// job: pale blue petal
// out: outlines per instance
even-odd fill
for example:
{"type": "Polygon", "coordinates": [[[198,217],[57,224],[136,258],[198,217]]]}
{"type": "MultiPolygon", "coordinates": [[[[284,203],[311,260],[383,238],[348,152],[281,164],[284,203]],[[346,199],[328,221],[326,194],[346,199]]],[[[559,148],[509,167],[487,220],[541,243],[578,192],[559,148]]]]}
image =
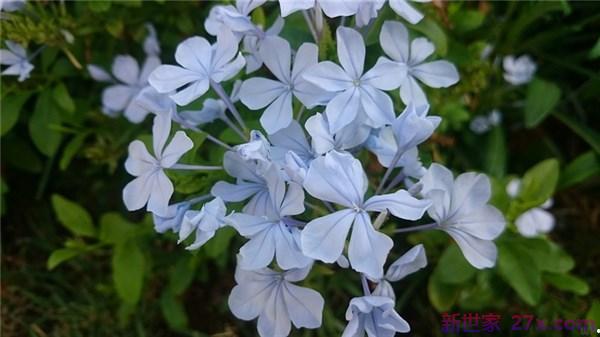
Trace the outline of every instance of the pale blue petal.
{"type": "Polygon", "coordinates": [[[337,50],[338,58],[340,63],[347,73],[352,79],[357,80],[361,77],[363,73],[366,50],[363,39],[359,32],[353,29],[345,27],[339,27],[336,32],[337,50]]]}
{"type": "Polygon", "coordinates": [[[237,184],[233,184],[223,181],[219,181],[212,187],[211,192],[212,195],[220,197],[224,200],[228,202],[237,202],[242,201],[254,195],[260,191],[265,189],[265,185],[259,185],[261,184],[240,182],[237,184]]]}
{"type": "Polygon", "coordinates": [[[319,62],[318,64],[307,69],[302,75],[304,79],[318,86],[324,90],[331,92],[343,91],[353,86],[353,79],[338,65],[330,61],[319,62]]]}
{"type": "Polygon", "coordinates": [[[417,24],[423,18],[423,14],[418,11],[411,6],[406,0],[390,0],[390,7],[400,16],[412,24],[417,24]]]}
{"type": "Polygon", "coordinates": [[[260,119],[260,123],[268,134],[273,134],[289,126],[293,119],[292,100],[292,93],[288,91],[286,92],[282,92],[280,96],[271,103],[264,111],[260,119]]]}
{"type": "Polygon", "coordinates": [[[413,68],[411,73],[422,82],[433,88],[445,88],[455,84],[459,81],[459,75],[457,69],[451,62],[440,60],[421,64],[413,68]]]}
{"type": "Polygon", "coordinates": [[[431,202],[428,200],[418,200],[405,190],[399,190],[393,194],[376,195],[370,198],[365,202],[364,207],[365,210],[382,212],[386,209],[396,217],[408,220],[417,220],[421,218],[427,209],[431,206],[431,202]]]}
{"type": "Polygon", "coordinates": [[[312,329],[320,327],[322,322],[322,315],[324,304],[324,299],[317,291],[307,288],[301,287],[285,282],[284,281],[282,292],[283,298],[287,308],[288,314],[295,327],[300,328],[307,328],[312,329]]]}
{"type": "Polygon", "coordinates": [[[149,200],[148,199],[147,210],[160,216],[162,216],[168,213],[168,209],[169,201],[174,191],[174,187],[172,183],[166,175],[162,170],[157,170],[153,175],[151,179],[152,184],[152,188],[149,200]]]}
{"type": "Polygon", "coordinates": [[[335,133],[356,119],[360,107],[361,97],[360,89],[354,87],[337,94],[327,105],[325,111],[329,124],[330,132],[335,133]]]}
{"type": "Polygon", "coordinates": [[[252,110],[255,110],[263,108],[285,93],[286,91],[285,86],[280,82],[265,78],[255,77],[256,78],[251,78],[243,82],[240,88],[239,96],[242,103],[252,110]]]}
{"type": "Polygon", "coordinates": [[[421,63],[435,51],[435,47],[432,42],[425,38],[421,37],[412,39],[410,53],[409,65],[415,66],[421,63]]]}
{"type": "Polygon", "coordinates": [[[335,262],[342,254],[350,227],[355,217],[355,212],[351,210],[342,210],[313,220],[308,223],[302,231],[301,238],[302,251],[307,256],[329,263],[335,262]]]}
{"type": "Polygon", "coordinates": [[[276,227],[272,229],[273,240],[275,241],[275,248],[276,260],[279,267],[285,270],[296,268],[302,268],[311,264],[312,260],[304,255],[300,247],[300,232],[298,228],[286,226],[282,221],[276,227]]]}
{"type": "MultiPolygon", "coordinates": [[[[406,65],[409,59],[409,36],[408,31],[402,23],[395,21],[385,21],[381,29],[379,38],[380,44],[385,53],[391,58],[406,65]]],[[[390,0],[390,5],[398,1],[404,1],[402,0],[390,0]]]]}
{"type": "Polygon", "coordinates": [[[138,81],[139,71],[139,66],[137,61],[132,56],[128,55],[118,55],[113,62],[112,66],[112,70],[113,74],[116,78],[124,83],[131,85],[136,85],[138,81]]]}
{"type": "Polygon", "coordinates": [[[373,226],[366,212],[359,212],[355,219],[354,223],[348,251],[348,255],[352,268],[357,271],[361,272],[374,279],[380,279],[383,275],[383,266],[387,258],[389,252],[393,246],[393,241],[386,235],[376,231],[373,226]]]}
{"type": "Polygon", "coordinates": [[[374,67],[364,74],[361,79],[361,84],[371,86],[381,90],[391,90],[399,88],[407,75],[407,70],[406,66],[397,62],[393,62],[383,57],[380,57],[374,67]]]}
{"type": "Polygon", "coordinates": [[[280,81],[289,85],[292,82],[291,77],[291,48],[289,42],[282,38],[275,36],[269,36],[264,39],[261,44],[260,51],[261,59],[274,76],[280,81]]]}
{"type": "Polygon", "coordinates": [[[409,275],[427,266],[427,258],[425,252],[424,246],[421,244],[415,246],[408,251],[404,254],[391,265],[388,268],[386,275],[386,279],[390,281],[396,281],[400,280],[409,275]]]}
{"type": "Polygon", "coordinates": [[[494,267],[497,256],[497,249],[493,241],[480,239],[456,229],[450,228],[444,228],[445,231],[456,241],[464,256],[470,264],[479,269],[489,268],[494,267]]]}
{"type": "Polygon", "coordinates": [[[395,117],[393,103],[390,97],[382,91],[373,87],[366,85],[362,85],[360,88],[360,100],[363,110],[373,123],[372,127],[382,127],[393,122],[395,117]]]}

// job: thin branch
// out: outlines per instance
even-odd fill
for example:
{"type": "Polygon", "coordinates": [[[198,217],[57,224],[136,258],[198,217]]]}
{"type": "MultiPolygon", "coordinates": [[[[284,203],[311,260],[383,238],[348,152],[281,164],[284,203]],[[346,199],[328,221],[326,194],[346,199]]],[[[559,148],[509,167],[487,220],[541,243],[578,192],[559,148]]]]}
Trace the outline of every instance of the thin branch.
{"type": "Polygon", "coordinates": [[[210,79],[210,85],[217,94],[224,102],[228,109],[232,114],[238,123],[247,134],[248,129],[246,126],[237,109],[229,96],[225,91],[221,85],[221,84],[214,81],[210,79]]]}

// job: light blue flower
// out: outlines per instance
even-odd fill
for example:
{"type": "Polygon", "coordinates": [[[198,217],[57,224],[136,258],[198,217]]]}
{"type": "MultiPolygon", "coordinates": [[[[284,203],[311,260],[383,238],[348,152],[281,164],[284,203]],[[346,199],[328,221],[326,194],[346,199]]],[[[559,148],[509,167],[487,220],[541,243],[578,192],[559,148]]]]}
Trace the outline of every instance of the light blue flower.
{"type": "Polygon", "coordinates": [[[509,55],[503,58],[503,64],[504,72],[503,76],[505,80],[511,84],[516,85],[521,85],[530,82],[537,69],[537,65],[531,58],[529,55],[523,55],[519,57],[516,57],[512,55],[509,55]]]}
{"type": "Polygon", "coordinates": [[[268,216],[259,216],[241,213],[235,213],[229,216],[227,220],[242,236],[251,239],[240,249],[238,265],[243,269],[252,270],[263,268],[269,265],[275,256],[277,263],[282,269],[303,268],[310,264],[312,260],[304,255],[300,247],[300,229],[296,226],[297,222],[289,217],[304,212],[304,192],[301,185],[292,182],[288,183],[280,176],[279,169],[273,164],[265,174],[271,202],[269,206],[274,210],[268,216]]]}
{"type": "Polygon", "coordinates": [[[24,0],[4,0],[0,1],[0,11],[11,12],[21,10],[25,5],[26,1],[24,0]]]}
{"type": "Polygon", "coordinates": [[[301,77],[305,70],[317,64],[318,60],[318,52],[316,44],[306,43],[302,44],[295,55],[293,66],[291,68],[291,47],[287,41],[278,37],[267,37],[262,43],[260,51],[261,59],[277,80],[258,77],[251,78],[243,82],[239,94],[241,102],[249,108],[255,110],[267,107],[264,111],[260,119],[261,124],[268,134],[272,134],[290,125],[293,118],[292,100],[295,95],[305,107],[311,108],[320,103],[321,90],[301,77]]]}
{"type": "Polygon", "coordinates": [[[6,40],[5,44],[8,49],[0,49],[0,64],[9,66],[1,72],[2,75],[13,75],[18,76],[18,81],[21,82],[29,78],[30,72],[35,68],[29,61],[24,47],[14,42],[6,40]]]}
{"type": "Polygon", "coordinates": [[[117,82],[102,91],[102,98],[103,112],[110,116],[116,116],[123,111],[126,118],[134,123],[138,123],[142,122],[150,111],[138,104],[135,98],[139,95],[142,90],[148,86],[148,78],[151,72],[155,70],[161,63],[160,59],[155,56],[148,56],[140,70],[138,62],[131,55],[118,55],[114,60],[112,66],[112,72],[117,81],[105,71],[97,65],[88,65],[88,70],[91,76],[96,80],[102,82],[117,82]]]}
{"type": "Polygon", "coordinates": [[[372,69],[363,74],[366,51],[363,39],[359,32],[345,27],[339,27],[336,32],[337,52],[341,66],[329,61],[321,62],[307,70],[304,74],[304,78],[326,91],[335,95],[327,104],[325,113],[329,122],[330,132],[335,133],[356,119],[359,114],[364,114],[366,123],[373,127],[380,127],[390,123],[395,117],[392,100],[383,90],[390,90],[398,88],[405,76],[403,69],[388,59],[380,57],[372,69]]]}
{"type": "Polygon", "coordinates": [[[378,11],[382,8],[386,1],[387,0],[371,0],[367,1],[357,1],[357,8],[355,16],[356,27],[362,27],[366,26],[370,23],[371,19],[378,17],[378,11]]]}
{"type": "Polygon", "coordinates": [[[230,294],[228,302],[230,310],[237,318],[249,321],[258,317],[257,329],[260,337],[285,337],[289,335],[292,322],[295,327],[313,329],[321,326],[324,301],[322,297],[317,291],[292,284],[304,279],[310,270],[310,266],[302,269],[294,269],[280,273],[267,268],[253,271],[247,271],[237,267],[235,275],[236,285],[230,294]]]}
{"type": "MultiPolygon", "coordinates": [[[[552,213],[547,210],[553,206],[553,200],[551,197],[538,207],[531,208],[519,215],[515,221],[515,224],[520,234],[529,238],[548,233],[554,228],[556,220],[552,213]]],[[[512,198],[516,198],[520,192],[521,187],[521,183],[520,179],[512,179],[508,184],[506,189],[508,195],[512,198]]]]}
{"type": "Polygon", "coordinates": [[[409,250],[389,266],[384,278],[374,281],[378,283],[377,286],[373,292],[373,295],[390,297],[391,299],[395,300],[395,294],[390,282],[396,282],[413,273],[427,266],[427,260],[424,247],[420,243],[409,250]]]}
{"type": "MultiPolygon", "coordinates": [[[[407,0],[390,0],[389,3],[390,6],[394,12],[412,24],[416,24],[422,20],[423,16],[424,15],[410,5],[407,0]]],[[[415,2],[431,2],[431,0],[412,0],[415,2]]]]}
{"type": "Polygon", "coordinates": [[[137,139],[129,144],[129,155],[125,163],[126,171],[137,178],[127,184],[123,190],[123,199],[127,209],[131,211],[139,209],[147,205],[147,210],[160,216],[167,216],[169,200],[174,190],[173,185],[163,170],[174,166],[181,157],[194,146],[191,140],[183,131],[177,131],[169,144],[165,146],[170,133],[171,123],[170,117],[165,115],[158,115],[154,118],[153,131],[153,143],[154,157],[149,153],[144,144],[137,139]]]}
{"type": "Polygon", "coordinates": [[[459,78],[458,72],[455,66],[449,62],[444,60],[425,62],[426,59],[434,52],[435,48],[431,42],[424,38],[417,38],[410,41],[407,29],[402,23],[394,21],[386,21],[383,25],[380,34],[380,44],[385,53],[401,68],[405,70],[407,74],[403,79],[400,86],[400,97],[405,104],[412,103],[417,106],[424,105],[428,103],[426,96],[424,92],[416,81],[417,79],[432,88],[443,88],[448,87],[458,82],[459,78]]]}
{"type": "Polygon", "coordinates": [[[224,5],[213,6],[210,11],[208,17],[204,22],[205,30],[211,35],[216,36],[225,28],[237,34],[244,34],[252,31],[256,29],[256,27],[252,22],[250,16],[251,11],[265,3],[267,0],[236,0],[235,6],[230,5],[222,6],[224,5]]]}
{"type": "Polygon", "coordinates": [[[217,83],[230,79],[240,71],[245,64],[244,58],[238,51],[238,42],[231,31],[224,29],[217,35],[217,41],[212,47],[207,40],[198,36],[188,38],[179,44],[175,53],[175,59],[180,66],[168,65],[161,65],[150,75],[149,82],[159,93],[167,93],[179,90],[170,96],[178,105],[183,106],[202,96],[209,88],[211,81],[217,83]]]}
{"type": "Polygon", "coordinates": [[[494,267],[497,255],[497,249],[493,241],[501,234],[505,226],[505,219],[499,210],[488,204],[491,194],[491,190],[489,178],[483,174],[469,173],[464,173],[458,176],[455,181],[450,170],[441,165],[434,163],[430,167],[419,183],[414,187],[421,188],[420,194],[434,202],[428,212],[429,216],[438,224],[438,229],[445,231],[456,241],[467,261],[475,267],[480,269],[494,267]]]}
{"type": "Polygon", "coordinates": [[[143,43],[143,48],[146,54],[148,55],[152,55],[157,56],[160,54],[161,50],[159,42],[157,36],[156,31],[154,27],[151,23],[147,23],[146,25],[147,31],[148,29],[148,34],[143,43]]]}
{"type": "Polygon", "coordinates": [[[284,24],[284,20],[279,16],[272,25],[262,33],[261,27],[256,27],[255,34],[246,34],[243,39],[242,43],[246,61],[246,75],[257,70],[262,66],[263,60],[260,54],[260,50],[264,41],[269,37],[275,37],[279,35],[283,28],[284,24]]]}
{"type": "Polygon", "coordinates": [[[211,239],[215,234],[217,230],[224,226],[225,222],[226,207],[222,199],[218,197],[202,206],[201,211],[189,210],[185,212],[179,233],[179,239],[178,243],[180,243],[190,236],[195,231],[195,241],[185,248],[188,250],[194,250],[199,248],[211,239]]]}
{"type": "Polygon", "coordinates": [[[316,154],[324,154],[332,150],[336,150],[340,151],[354,148],[365,142],[370,134],[371,128],[362,121],[360,116],[352,122],[341,129],[337,133],[332,133],[326,116],[320,113],[317,113],[307,119],[304,126],[311,137],[311,144],[316,154]]]}
{"type": "Polygon", "coordinates": [[[310,221],[302,231],[302,250],[307,256],[329,263],[335,262],[342,254],[350,227],[352,226],[352,234],[349,245],[348,256],[353,269],[363,273],[374,279],[380,279],[383,275],[383,266],[389,252],[393,245],[393,241],[386,235],[375,230],[371,221],[368,211],[380,212],[387,210],[396,217],[411,220],[419,219],[430,205],[429,201],[416,199],[403,189],[394,193],[374,196],[364,202],[364,195],[367,189],[368,181],[360,162],[349,154],[331,151],[325,155],[312,161],[304,182],[304,187],[308,193],[319,199],[335,203],[344,207],[344,209],[310,221]]]}
{"type": "Polygon", "coordinates": [[[237,152],[229,151],[225,153],[223,161],[223,167],[228,174],[237,179],[235,184],[222,181],[217,182],[211,189],[211,194],[219,197],[228,202],[239,202],[251,198],[243,208],[243,212],[247,214],[256,215],[260,216],[269,214],[271,211],[269,193],[265,179],[258,173],[258,164],[253,161],[244,161],[237,152]]]}
{"type": "Polygon", "coordinates": [[[394,302],[390,297],[368,295],[367,296],[357,297],[352,299],[346,312],[346,318],[349,322],[344,331],[341,337],[363,337],[365,334],[369,337],[392,337],[396,335],[396,332],[406,333],[410,331],[410,326],[394,309],[394,302]]]}
{"type": "Polygon", "coordinates": [[[176,233],[179,232],[183,219],[185,212],[187,212],[191,205],[191,203],[186,201],[174,204],[168,206],[166,213],[162,216],[152,213],[153,218],[154,226],[155,231],[159,233],[163,233],[167,231],[167,230],[171,230],[176,233]]]}

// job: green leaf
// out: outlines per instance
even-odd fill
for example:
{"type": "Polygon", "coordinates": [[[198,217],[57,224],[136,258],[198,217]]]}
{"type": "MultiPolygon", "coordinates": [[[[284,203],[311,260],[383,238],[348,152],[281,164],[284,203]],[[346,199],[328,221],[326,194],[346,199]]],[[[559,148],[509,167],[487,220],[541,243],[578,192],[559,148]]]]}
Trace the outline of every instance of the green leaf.
{"type": "Polygon", "coordinates": [[[521,249],[525,250],[534,261],[539,270],[555,273],[566,273],[574,268],[575,263],[572,257],[558,245],[546,239],[538,238],[533,238],[531,239],[519,237],[513,240],[514,244],[518,244],[521,249]]]}
{"type": "Polygon", "coordinates": [[[112,275],[115,288],[120,298],[125,302],[131,304],[136,304],[140,299],[143,284],[145,259],[140,249],[134,240],[128,240],[122,244],[116,245],[112,260],[112,275]]]}
{"type": "Polygon", "coordinates": [[[591,146],[595,152],[600,154],[600,135],[598,132],[579,121],[575,119],[570,115],[566,114],[562,112],[554,112],[553,115],[570,128],[574,132],[579,136],[591,146]]]}
{"type": "Polygon", "coordinates": [[[595,59],[600,57],[600,39],[599,37],[595,44],[590,51],[588,57],[591,59],[595,59]]]}
{"type": "Polygon", "coordinates": [[[553,194],[558,181],[559,173],[559,164],[557,160],[552,158],[542,161],[530,169],[524,174],[521,185],[521,190],[518,196],[520,200],[526,204],[526,208],[538,206],[550,198],[553,194]]]}
{"type": "Polygon", "coordinates": [[[11,165],[21,170],[34,173],[40,173],[43,168],[43,163],[40,156],[36,150],[31,144],[30,142],[20,137],[14,137],[10,136],[3,140],[2,154],[4,160],[11,165]]]}
{"type": "Polygon", "coordinates": [[[495,127],[488,133],[488,138],[486,151],[484,153],[484,167],[486,172],[497,178],[501,178],[505,175],[507,154],[506,149],[506,142],[503,129],[500,127],[495,127]]]}
{"type": "Polygon", "coordinates": [[[537,78],[529,83],[525,105],[525,123],[526,127],[531,128],[536,126],[545,119],[548,114],[555,108],[561,97],[561,90],[556,84],[537,78]]]}
{"type": "Polygon", "coordinates": [[[506,242],[498,242],[499,255],[498,256],[498,266],[500,274],[525,302],[532,306],[537,304],[541,297],[542,284],[541,277],[541,273],[538,269],[533,259],[525,251],[506,242]]]}
{"type": "Polygon", "coordinates": [[[160,305],[161,311],[169,327],[174,330],[181,330],[186,328],[188,324],[188,320],[186,312],[184,307],[180,300],[168,291],[164,291],[161,296],[160,301],[160,305]]]}
{"type": "Polygon", "coordinates": [[[94,237],[96,233],[91,217],[85,209],[76,203],[57,194],[52,194],[51,200],[54,210],[57,215],[59,222],[75,235],[94,237]]]}
{"type": "Polygon", "coordinates": [[[170,271],[169,276],[169,288],[171,292],[175,295],[181,295],[189,287],[193,280],[195,275],[196,269],[196,260],[191,255],[186,253],[184,256],[179,258],[174,268],[170,271]]]}
{"type": "Polygon", "coordinates": [[[52,252],[47,261],[47,267],[49,271],[53,269],[60,264],[79,255],[82,251],[78,249],[66,248],[58,249],[52,252]]]}
{"type": "Polygon", "coordinates": [[[53,88],[53,97],[58,106],[67,112],[71,114],[75,112],[76,107],[74,102],[67,89],[65,85],[61,82],[53,88]]]}
{"type": "Polygon", "coordinates": [[[230,227],[225,227],[220,229],[210,241],[205,244],[204,249],[209,257],[216,258],[221,256],[228,251],[230,246],[229,243],[235,236],[236,232],[230,227]]]}
{"type": "Polygon", "coordinates": [[[592,151],[588,151],[578,157],[566,166],[560,175],[559,188],[562,189],[569,187],[584,181],[592,177],[600,175],[600,159],[598,154],[592,151]]]}
{"type": "Polygon", "coordinates": [[[440,312],[445,312],[451,309],[454,304],[458,298],[460,292],[460,288],[458,286],[444,283],[436,276],[435,272],[429,279],[427,290],[429,299],[432,305],[440,312]]]}
{"type": "Polygon", "coordinates": [[[443,29],[439,26],[437,22],[432,19],[426,17],[417,24],[410,27],[422,33],[430,39],[433,43],[435,45],[437,54],[444,57],[447,53],[448,47],[448,40],[446,34],[443,29]]]}
{"type": "Polygon", "coordinates": [[[458,32],[462,33],[474,30],[478,28],[482,25],[485,20],[485,15],[482,11],[465,9],[463,10],[458,10],[452,14],[450,18],[453,24],[453,28],[458,32]]]}
{"type": "Polygon", "coordinates": [[[586,317],[587,320],[591,320],[600,325],[600,300],[594,300],[591,305],[586,317]]]}
{"type": "Polygon", "coordinates": [[[79,150],[83,144],[85,140],[89,133],[81,133],[72,138],[69,142],[64,148],[61,159],[60,158],[59,166],[60,170],[64,171],[68,167],[72,160],[75,155],[79,150]]]}
{"type": "Polygon", "coordinates": [[[105,12],[109,10],[111,6],[111,1],[107,0],[98,0],[94,1],[90,1],[87,3],[88,7],[91,11],[100,13],[101,12],[105,12]]]}
{"type": "Polygon", "coordinates": [[[435,269],[434,273],[437,273],[437,277],[440,282],[452,284],[460,284],[465,282],[472,278],[476,274],[476,269],[467,262],[457,245],[450,245],[443,253],[435,269]]]}
{"type": "Polygon", "coordinates": [[[18,120],[21,111],[24,104],[30,96],[30,93],[20,93],[12,95],[6,95],[2,98],[1,102],[0,115],[0,135],[4,135],[10,130],[11,130],[18,120]]]}
{"type": "Polygon", "coordinates": [[[116,212],[108,212],[110,213],[105,213],[101,216],[100,221],[99,240],[106,243],[120,245],[135,235],[136,231],[136,226],[123,218],[122,215],[116,212]]]}
{"type": "Polygon", "coordinates": [[[578,295],[583,296],[587,295],[589,292],[589,286],[585,280],[575,276],[568,274],[550,273],[546,273],[543,277],[544,280],[558,289],[571,292],[578,295]]]}
{"type": "Polygon", "coordinates": [[[41,93],[38,97],[33,114],[29,120],[29,132],[33,142],[40,152],[49,157],[53,155],[59,147],[62,137],[60,133],[50,128],[55,125],[59,125],[61,121],[60,114],[53,101],[50,92],[46,90],[41,93]]]}

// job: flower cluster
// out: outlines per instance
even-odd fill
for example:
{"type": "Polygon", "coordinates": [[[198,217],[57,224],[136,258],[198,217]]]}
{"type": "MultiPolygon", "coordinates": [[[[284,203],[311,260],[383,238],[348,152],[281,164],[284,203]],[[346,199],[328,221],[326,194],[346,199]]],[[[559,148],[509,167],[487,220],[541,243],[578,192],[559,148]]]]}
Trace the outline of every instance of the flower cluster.
{"type": "MultiPolygon", "coordinates": [[[[384,21],[378,36],[383,55],[367,70],[367,48],[359,28],[344,27],[345,17],[354,16],[355,27],[368,26],[386,1],[280,0],[282,17],[302,10],[316,43],[304,42],[295,51],[287,40],[278,36],[285,23],[280,16],[268,30],[252,22],[251,12],[267,0],[238,0],[235,5],[214,5],[205,23],[206,32],[216,37],[215,43],[197,35],[180,42],[175,53],[176,65],[161,64],[157,54],[160,50],[153,27],[149,26],[149,39],[143,44],[147,57],[141,71],[136,60],[127,55],[117,56],[112,67],[113,77],[95,65],[88,68],[94,79],[113,83],[103,93],[104,111],[111,115],[122,111],[133,122],[141,122],[148,112],[154,114],[151,154],[139,139],[131,143],[125,169],[136,178],[123,189],[123,199],[129,211],[144,208],[153,213],[157,232],[174,231],[190,250],[199,249],[223,227],[230,226],[248,241],[239,249],[234,287],[228,301],[233,314],[244,321],[256,319],[260,336],[288,336],[292,327],[313,329],[320,327],[325,300],[319,292],[296,284],[307,278],[314,263],[337,263],[340,268],[351,268],[361,281],[364,295],[348,300],[346,336],[387,336],[410,331],[410,326],[394,309],[396,294],[391,284],[428,265],[424,246],[415,246],[388,266],[388,261],[395,244],[389,234],[421,230],[439,230],[448,234],[459,246],[467,260],[477,268],[493,267],[497,255],[494,241],[502,232],[506,223],[500,212],[488,204],[491,194],[489,181],[485,174],[465,173],[455,177],[451,171],[436,162],[425,168],[419,157],[418,147],[432,135],[442,119],[429,114],[428,98],[421,86],[444,88],[459,82],[458,70],[448,61],[431,59],[436,48],[424,37],[411,38],[407,27],[399,21],[384,21]],[[215,170],[224,169],[233,179],[215,183],[209,195],[195,196],[173,203],[174,189],[166,170],[215,170]],[[180,162],[183,155],[195,146],[185,132],[204,132],[212,142],[227,149],[221,166],[207,166],[180,162]],[[335,33],[337,61],[319,60],[318,40],[323,30],[323,16],[343,18],[335,33]],[[244,140],[239,144],[228,144],[201,128],[219,118],[244,140]],[[369,176],[360,160],[367,151],[387,170],[381,177],[369,176]],[[248,130],[238,106],[259,111],[262,130],[248,130]],[[230,95],[221,84],[238,78],[243,68],[248,75],[263,66],[272,76],[248,77],[234,85],[230,95]],[[388,216],[419,223],[414,226],[382,231],[388,216]],[[190,111],[183,108],[211,91],[220,99],[205,98],[202,110],[190,111]],[[390,93],[397,90],[404,109],[399,114],[390,93]],[[226,211],[230,202],[244,203],[240,211],[226,211]],[[170,136],[173,121],[183,129],[170,136]]],[[[417,23],[423,16],[404,0],[390,0],[389,6],[409,23],[417,23]]]]}

